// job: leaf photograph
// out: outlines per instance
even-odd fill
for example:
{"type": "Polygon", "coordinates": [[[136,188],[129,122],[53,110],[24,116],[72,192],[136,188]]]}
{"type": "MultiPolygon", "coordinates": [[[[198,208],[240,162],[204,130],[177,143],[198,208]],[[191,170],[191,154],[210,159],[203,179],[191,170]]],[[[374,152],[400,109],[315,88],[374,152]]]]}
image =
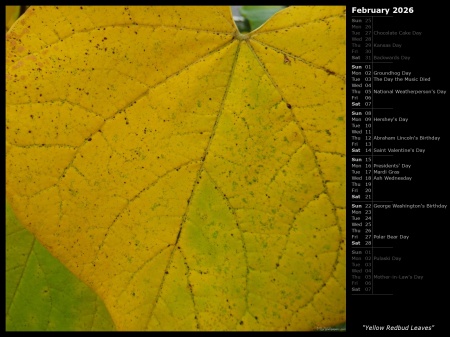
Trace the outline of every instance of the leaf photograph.
{"type": "Polygon", "coordinates": [[[346,322],[346,212],[345,6],[291,6],[282,8],[251,32],[240,33],[229,6],[30,6],[6,32],[6,329],[12,331],[91,331],[96,330],[157,331],[312,331],[333,327],[346,322]]]}

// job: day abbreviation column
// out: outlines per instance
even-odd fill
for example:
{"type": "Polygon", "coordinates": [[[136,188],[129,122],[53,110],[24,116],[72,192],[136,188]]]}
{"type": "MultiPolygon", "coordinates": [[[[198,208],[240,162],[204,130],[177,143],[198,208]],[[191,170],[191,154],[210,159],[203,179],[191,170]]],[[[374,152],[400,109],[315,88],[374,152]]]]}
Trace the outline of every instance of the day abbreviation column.
{"type": "Polygon", "coordinates": [[[371,17],[351,18],[351,71],[350,75],[351,111],[349,128],[350,134],[350,147],[351,151],[350,158],[350,182],[351,186],[350,193],[350,231],[351,235],[350,246],[351,259],[350,263],[351,273],[351,294],[371,294],[373,290],[372,285],[372,264],[373,260],[372,221],[372,139],[372,84],[372,31],[373,25],[371,17]]]}

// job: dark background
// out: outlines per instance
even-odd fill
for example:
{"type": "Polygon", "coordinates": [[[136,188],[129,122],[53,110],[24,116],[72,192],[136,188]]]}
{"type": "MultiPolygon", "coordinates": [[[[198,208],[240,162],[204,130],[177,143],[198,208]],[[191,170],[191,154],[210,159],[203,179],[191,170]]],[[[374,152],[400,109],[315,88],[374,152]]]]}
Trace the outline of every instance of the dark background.
{"type": "MultiPolygon", "coordinates": [[[[431,77],[432,83],[376,82],[373,89],[424,89],[437,88],[448,90],[445,95],[374,95],[374,106],[394,107],[394,113],[389,110],[373,114],[378,117],[400,115],[410,118],[407,123],[374,123],[373,135],[383,136],[410,135],[432,135],[441,137],[440,142],[388,142],[374,142],[374,147],[426,147],[426,154],[397,154],[393,157],[378,158],[378,163],[398,162],[412,164],[412,169],[404,174],[413,177],[413,182],[394,181],[373,183],[374,200],[391,200],[397,203],[417,204],[436,203],[447,204],[447,210],[430,209],[374,210],[373,215],[373,234],[395,233],[410,235],[408,242],[375,240],[373,246],[387,244],[396,246],[388,254],[402,256],[402,263],[373,262],[374,274],[416,274],[425,276],[423,280],[373,280],[375,295],[351,295],[350,241],[350,219],[347,218],[347,333],[354,335],[381,333],[377,331],[366,331],[363,325],[396,326],[434,326],[431,331],[406,331],[406,335],[439,335],[446,330],[444,317],[448,300],[447,279],[448,254],[444,252],[448,245],[446,231],[450,224],[449,214],[448,181],[449,134],[447,121],[449,112],[448,55],[445,51],[449,33],[447,13],[441,8],[426,2],[415,4],[410,2],[404,7],[414,7],[414,14],[392,14],[392,6],[403,7],[402,3],[364,2],[354,1],[347,3],[347,117],[351,109],[350,95],[351,37],[351,18],[357,16],[351,13],[351,6],[371,8],[391,8],[389,15],[394,15],[391,19],[374,19],[374,30],[414,30],[423,32],[422,37],[387,38],[376,36],[373,42],[394,41],[403,43],[401,49],[374,49],[374,55],[407,55],[411,56],[411,61],[385,65],[375,65],[377,70],[413,71],[412,76],[431,77]],[[393,295],[380,295],[388,293],[393,295]]],[[[347,141],[347,204],[350,204],[350,162],[351,158],[350,135],[347,141]]],[[[382,331],[381,335],[389,335],[397,331],[382,331]]]]}

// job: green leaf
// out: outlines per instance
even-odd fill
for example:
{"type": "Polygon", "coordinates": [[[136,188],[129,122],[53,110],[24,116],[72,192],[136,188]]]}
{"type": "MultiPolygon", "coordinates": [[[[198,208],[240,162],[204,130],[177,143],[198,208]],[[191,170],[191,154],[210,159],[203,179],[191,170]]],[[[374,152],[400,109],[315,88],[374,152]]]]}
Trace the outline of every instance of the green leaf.
{"type": "Polygon", "coordinates": [[[5,6],[5,12],[6,28],[6,32],[7,32],[20,15],[20,7],[22,6],[5,6]]]}
{"type": "Polygon", "coordinates": [[[255,30],[268,20],[272,15],[281,10],[287,6],[243,6],[240,10],[241,15],[249,20],[251,30],[255,30]]]}
{"type": "Polygon", "coordinates": [[[19,223],[9,205],[6,205],[6,331],[53,331],[114,330],[114,325],[103,303],[94,292],[71,273],[38,242],[34,236],[19,223]]]}

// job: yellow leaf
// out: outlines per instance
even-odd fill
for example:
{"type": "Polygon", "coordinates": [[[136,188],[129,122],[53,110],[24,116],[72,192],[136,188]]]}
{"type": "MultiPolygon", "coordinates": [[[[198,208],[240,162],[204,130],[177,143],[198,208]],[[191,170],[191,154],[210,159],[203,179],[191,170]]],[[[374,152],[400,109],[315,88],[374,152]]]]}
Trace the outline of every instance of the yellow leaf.
{"type": "Polygon", "coordinates": [[[7,35],[6,130],[7,143],[6,170],[7,197],[19,219],[47,249],[102,298],[118,330],[311,330],[345,322],[345,7],[291,7],[276,14],[267,24],[246,35],[238,34],[228,7],[62,7],[31,7],[7,35]]]}

